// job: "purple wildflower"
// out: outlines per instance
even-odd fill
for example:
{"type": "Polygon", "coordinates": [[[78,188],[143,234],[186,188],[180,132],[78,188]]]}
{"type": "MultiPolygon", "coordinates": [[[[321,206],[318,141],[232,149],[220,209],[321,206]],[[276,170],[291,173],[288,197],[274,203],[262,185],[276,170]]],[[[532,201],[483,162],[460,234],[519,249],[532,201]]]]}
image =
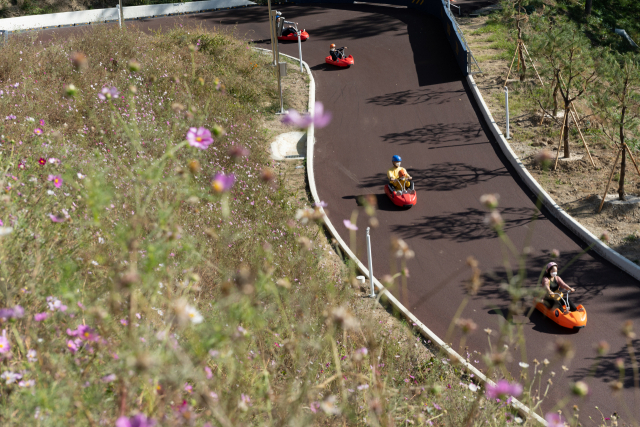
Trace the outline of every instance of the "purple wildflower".
{"type": "Polygon", "coordinates": [[[235,181],[235,176],[232,174],[226,175],[220,172],[215,175],[212,185],[213,190],[217,193],[223,193],[229,191],[233,185],[235,181]]]}
{"type": "Polygon", "coordinates": [[[40,126],[44,126],[45,125],[45,121],[44,119],[40,119],[39,122],[40,126]]]}
{"type": "Polygon", "coordinates": [[[5,120],[15,120],[17,117],[15,115],[11,114],[7,116],[6,115],[5,120]]]}
{"type": "Polygon", "coordinates": [[[213,143],[213,139],[209,130],[203,127],[196,128],[192,126],[187,133],[186,139],[190,145],[199,149],[203,150],[213,143]]]}
{"type": "Polygon", "coordinates": [[[110,375],[103,376],[100,380],[104,383],[108,383],[112,382],[116,380],[116,375],[114,374],[108,374],[110,375]]]}
{"type": "Polygon", "coordinates": [[[34,134],[37,135],[41,135],[43,132],[44,131],[40,128],[36,128],[35,130],[34,128],[34,134]]]}
{"type": "Polygon", "coordinates": [[[511,396],[518,397],[522,393],[523,389],[522,385],[518,383],[510,383],[506,380],[502,379],[503,380],[499,380],[495,386],[491,385],[486,385],[486,396],[491,399],[498,398],[504,398],[507,396],[511,396]]]}
{"type": "Polygon", "coordinates": [[[146,416],[142,414],[139,414],[132,417],[128,418],[124,416],[119,418],[116,422],[115,427],[152,427],[156,424],[154,420],[146,418],[146,416]]]}
{"type": "Polygon", "coordinates": [[[44,320],[48,317],[49,317],[49,314],[45,312],[41,313],[38,313],[34,315],[34,319],[36,322],[40,322],[44,320]]]}
{"type": "Polygon", "coordinates": [[[117,98],[119,94],[119,91],[114,87],[109,88],[105,87],[103,87],[101,91],[102,92],[98,94],[99,99],[104,100],[110,99],[113,98],[117,98]]]}

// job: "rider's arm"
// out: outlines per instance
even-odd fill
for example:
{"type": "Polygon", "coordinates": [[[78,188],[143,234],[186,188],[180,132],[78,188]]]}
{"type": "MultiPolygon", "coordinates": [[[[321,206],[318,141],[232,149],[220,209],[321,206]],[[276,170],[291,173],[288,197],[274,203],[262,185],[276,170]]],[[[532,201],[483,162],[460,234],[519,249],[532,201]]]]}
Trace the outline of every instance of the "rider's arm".
{"type": "Polygon", "coordinates": [[[543,277],[542,282],[543,287],[545,288],[548,294],[551,294],[552,292],[550,288],[550,281],[547,277],[543,277]]]}
{"type": "Polygon", "coordinates": [[[575,289],[566,284],[559,276],[556,276],[556,280],[561,288],[566,290],[575,291],[575,289]]]}
{"type": "Polygon", "coordinates": [[[392,182],[396,180],[395,175],[393,170],[389,170],[387,173],[388,179],[392,182]]]}

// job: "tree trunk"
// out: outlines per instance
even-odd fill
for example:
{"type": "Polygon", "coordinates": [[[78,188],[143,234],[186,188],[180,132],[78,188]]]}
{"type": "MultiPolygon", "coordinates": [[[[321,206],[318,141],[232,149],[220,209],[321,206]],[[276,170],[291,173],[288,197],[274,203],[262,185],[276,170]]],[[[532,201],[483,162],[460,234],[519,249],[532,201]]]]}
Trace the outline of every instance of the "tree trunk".
{"type": "Polygon", "coordinates": [[[521,66],[520,71],[520,81],[524,83],[526,76],[526,71],[527,69],[524,57],[523,49],[521,44],[522,42],[522,38],[521,19],[517,19],[517,24],[518,36],[517,47],[519,58],[519,62],[521,66]]]}
{"type": "Polygon", "coordinates": [[[618,191],[619,199],[623,201],[626,200],[625,197],[625,193],[624,184],[625,180],[626,160],[626,149],[623,148],[622,153],[621,168],[619,178],[619,184],[618,191]]]}
{"type": "MultiPolygon", "coordinates": [[[[586,16],[590,16],[591,14],[592,4],[592,0],[586,0],[585,7],[585,14],[586,16]]],[[[623,158],[624,160],[624,157],[623,158]]]]}
{"type": "Polygon", "coordinates": [[[553,114],[554,118],[557,117],[558,109],[558,102],[557,98],[559,89],[559,79],[557,74],[554,80],[553,95],[552,93],[553,101],[553,114]]]}
{"type": "Polygon", "coordinates": [[[564,158],[569,159],[570,157],[569,137],[570,117],[571,112],[570,111],[570,104],[565,106],[564,114],[565,114],[564,120],[565,126],[563,135],[564,147],[564,158]]]}

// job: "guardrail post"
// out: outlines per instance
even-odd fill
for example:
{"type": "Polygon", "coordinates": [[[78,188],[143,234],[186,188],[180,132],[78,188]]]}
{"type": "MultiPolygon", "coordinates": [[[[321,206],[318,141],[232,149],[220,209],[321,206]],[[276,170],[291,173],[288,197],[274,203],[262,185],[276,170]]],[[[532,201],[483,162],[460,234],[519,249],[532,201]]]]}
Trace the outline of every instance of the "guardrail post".
{"type": "Polygon", "coordinates": [[[6,30],[0,30],[0,39],[1,43],[0,44],[3,44],[7,42],[8,40],[8,31],[6,30]]]}
{"type": "Polygon", "coordinates": [[[120,4],[116,5],[116,9],[118,16],[119,27],[121,28],[122,27],[122,23],[120,9],[120,4]]]}
{"type": "Polygon", "coordinates": [[[504,88],[505,94],[506,114],[506,139],[511,139],[510,135],[509,122],[509,112],[508,93],[508,88],[506,85],[504,88]]]}
{"type": "Polygon", "coordinates": [[[296,28],[298,39],[299,54],[300,62],[300,70],[301,74],[304,70],[303,69],[302,58],[301,45],[300,31],[296,28]]]}
{"type": "Polygon", "coordinates": [[[371,290],[371,294],[369,295],[371,298],[375,298],[374,278],[373,274],[372,265],[371,244],[370,239],[370,227],[367,227],[366,242],[367,246],[368,266],[369,274],[369,278],[371,290]]]}

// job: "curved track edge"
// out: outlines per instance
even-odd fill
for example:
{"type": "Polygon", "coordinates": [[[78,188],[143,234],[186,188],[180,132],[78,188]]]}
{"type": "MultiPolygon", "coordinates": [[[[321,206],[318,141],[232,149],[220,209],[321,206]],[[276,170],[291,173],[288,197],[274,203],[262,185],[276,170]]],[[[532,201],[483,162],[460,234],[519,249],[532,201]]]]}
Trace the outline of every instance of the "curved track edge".
{"type": "MultiPolygon", "coordinates": [[[[320,207],[324,217],[324,226],[337,241],[341,249],[356,265],[359,270],[368,278],[373,281],[378,292],[377,300],[381,299],[390,304],[408,320],[412,323],[422,336],[433,342],[460,366],[484,383],[494,386],[496,384],[462,357],[424,324],[379,282],[375,277],[371,278],[368,270],[347,245],[324,212],[324,208],[320,207]]],[[[319,204],[321,200],[318,195],[314,173],[314,161],[315,131],[313,124],[307,129],[307,151],[306,166],[308,183],[314,203],[319,204]]],[[[532,419],[541,425],[547,426],[547,422],[527,406],[516,399],[512,399],[511,406],[523,416],[532,419]]],[[[303,65],[310,78],[309,89],[309,114],[314,115],[315,97],[315,81],[312,73],[307,63],[303,61],[303,65]]],[[[281,53],[280,54],[296,61],[300,59],[281,53]]],[[[271,53],[270,50],[254,47],[254,49],[271,53]]]]}
{"type": "Polygon", "coordinates": [[[637,280],[640,280],[640,266],[621,255],[616,251],[608,246],[567,213],[564,209],[557,204],[528,171],[518,156],[514,152],[498,127],[475,82],[472,75],[467,75],[467,82],[487,124],[505,156],[529,189],[533,192],[554,217],[605,259],[637,280]]]}

